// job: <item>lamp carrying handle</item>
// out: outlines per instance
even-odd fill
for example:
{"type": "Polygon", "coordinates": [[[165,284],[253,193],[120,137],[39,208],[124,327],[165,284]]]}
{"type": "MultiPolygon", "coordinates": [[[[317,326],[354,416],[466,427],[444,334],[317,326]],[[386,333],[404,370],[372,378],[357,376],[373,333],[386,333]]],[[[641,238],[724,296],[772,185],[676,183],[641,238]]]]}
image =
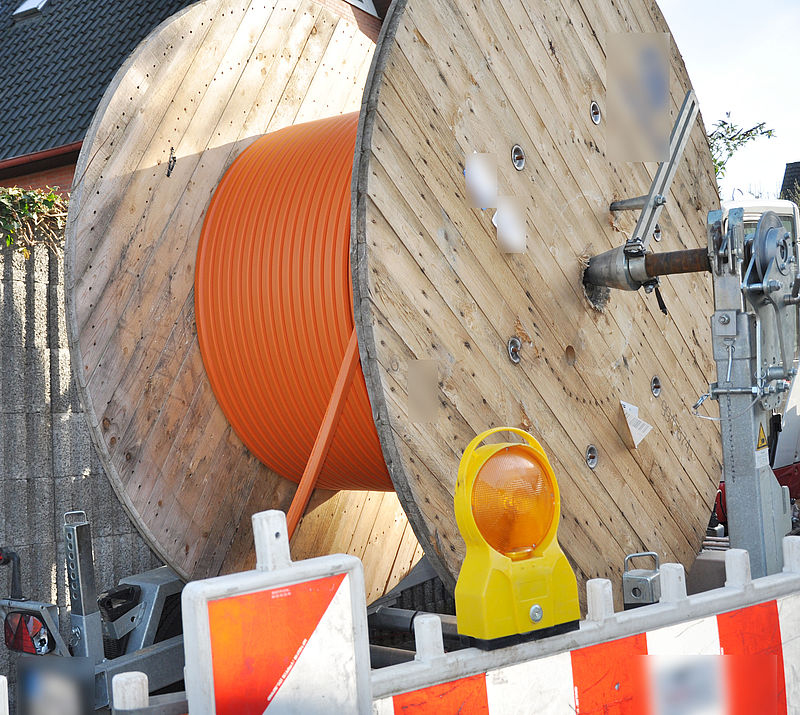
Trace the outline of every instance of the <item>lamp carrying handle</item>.
{"type": "Polygon", "coordinates": [[[497,427],[485,431],[477,435],[469,444],[465,450],[464,455],[470,454],[484,442],[490,435],[502,432],[508,432],[522,438],[525,444],[532,447],[538,451],[542,451],[542,447],[532,435],[522,429],[514,427],[497,427]]]}

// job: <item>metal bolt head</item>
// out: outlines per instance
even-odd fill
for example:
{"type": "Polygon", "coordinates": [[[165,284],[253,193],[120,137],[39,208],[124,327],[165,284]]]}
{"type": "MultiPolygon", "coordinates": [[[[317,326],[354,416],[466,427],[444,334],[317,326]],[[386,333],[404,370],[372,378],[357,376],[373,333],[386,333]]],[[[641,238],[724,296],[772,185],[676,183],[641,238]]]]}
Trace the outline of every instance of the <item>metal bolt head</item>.
{"type": "Polygon", "coordinates": [[[662,239],[662,233],[661,229],[660,224],[657,223],[654,230],[653,235],[653,237],[656,242],[660,242],[662,239]]]}
{"type": "Polygon", "coordinates": [[[596,101],[592,101],[590,107],[590,115],[592,120],[594,124],[599,125],[602,117],[601,112],[599,105],[596,101]]]}
{"type": "Polygon", "coordinates": [[[719,317],[719,320],[720,324],[724,325],[728,325],[730,322],[730,316],[726,314],[724,314],[719,317]]]}
{"type": "Polygon", "coordinates": [[[587,448],[585,454],[585,460],[587,465],[591,469],[595,469],[598,463],[599,455],[597,448],[593,445],[589,444],[587,448]]]}
{"type": "Polygon", "coordinates": [[[653,376],[651,380],[651,391],[654,397],[658,397],[661,393],[661,384],[659,376],[653,376]]]}
{"type": "Polygon", "coordinates": [[[515,336],[510,338],[507,345],[507,349],[509,357],[512,363],[516,364],[520,364],[520,357],[519,353],[522,346],[520,339],[515,336]]]}
{"type": "Polygon", "coordinates": [[[530,618],[533,623],[538,623],[542,620],[543,616],[543,610],[540,605],[534,604],[530,610],[530,618]]]}
{"type": "Polygon", "coordinates": [[[524,169],[526,160],[524,151],[520,145],[516,144],[512,147],[511,155],[512,161],[514,166],[517,171],[521,171],[524,169]]]}

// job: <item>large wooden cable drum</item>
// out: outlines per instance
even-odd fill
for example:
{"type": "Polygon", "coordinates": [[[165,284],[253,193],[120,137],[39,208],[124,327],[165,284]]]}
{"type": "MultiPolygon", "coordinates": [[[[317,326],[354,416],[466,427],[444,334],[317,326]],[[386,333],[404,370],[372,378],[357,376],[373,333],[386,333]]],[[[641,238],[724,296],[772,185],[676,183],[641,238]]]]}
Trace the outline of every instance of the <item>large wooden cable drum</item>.
{"type": "MultiPolygon", "coordinates": [[[[283,128],[256,141],[238,157],[222,179],[209,206],[199,244],[195,283],[196,318],[201,353],[215,396],[239,437],[259,460],[286,478],[299,483],[309,456],[354,325],[349,260],[350,220],[350,186],[358,113],[283,128]]],[[[356,375],[317,483],[323,489],[392,489],[376,433],[362,374],[356,375]]]]}
{"type": "MultiPolygon", "coordinates": [[[[661,286],[671,315],[663,317],[651,295],[616,293],[600,313],[586,300],[581,279],[586,257],[624,243],[637,216],[608,211],[612,200],[647,194],[656,164],[612,161],[606,154],[606,55],[613,32],[667,32],[666,22],[651,0],[394,0],[377,36],[378,21],[338,0],[201,1],[157,28],[119,71],[98,110],[82,149],[66,232],[68,328],[78,387],[105,471],[138,527],[163,558],[185,576],[200,577],[249,566],[253,561],[249,516],[256,511],[290,506],[345,354],[357,341],[360,370],[353,380],[311,504],[292,541],[294,558],[345,550],[364,560],[370,598],[384,594],[425,552],[446,583],[453,585],[465,550],[452,511],[459,456],[474,436],[493,426],[521,427],[534,435],[549,455],[561,492],[560,543],[582,581],[599,576],[618,579],[625,554],[649,549],[689,567],[701,543],[720,470],[717,426],[693,417],[689,409],[713,373],[707,318],[713,310],[709,281],[697,273],[671,277],[661,286]],[[528,246],[521,254],[500,251],[492,210],[471,207],[465,185],[466,158],[476,151],[496,157],[500,194],[517,198],[523,214],[528,246]],[[432,410],[421,420],[412,407],[415,369],[430,367],[432,410]],[[632,446],[619,401],[634,404],[653,429],[636,449],[632,446]],[[509,339],[520,340],[519,363],[509,360],[509,339]],[[590,444],[600,453],[594,470],[584,459],[590,444]],[[524,167],[512,163],[512,146],[523,151],[524,167]],[[660,379],[660,396],[649,389],[654,376],[660,379]]],[[[705,213],[719,204],[703,123],[696,123],[661,216],[660,252],[705,245],[705,213]]],[[[677,49],[672,45],[669,71],[672,118],[691,85],[677,49]]]]}
{"type": "MultiPolygon", "coordinates": [[[[203,0],[174,16],[153,31],[119,70],[101,102],[85,138],[72,192],[66,244],[67,324],[78,390],[88,416],[91,435],[108,477],[132,519],[155,551],[183,576],[197,578],[252,567],[254,560],[250,517],[256,510],[289,508],[297,485],[265,466],[245,447],[217,402],[202,361],[196,329],[194,280],[199,237],[208,205],[228,168],[257,139],[290,126],[359,111],[380,21],[338,1],[290,0],[236,3],[229,0],[203,0]]],[[[394,492],[381,491],[335,491],[318,489],[291,542],[295,559],[335,552],[353,553],[364,561],[368,597],[380,596],[404,575],[423,554],[394,492]]],[[[341,272],[347,273],[345,242],[341,272]]],[[[347,173],[351,172],[353,132],[347,173]]]]}

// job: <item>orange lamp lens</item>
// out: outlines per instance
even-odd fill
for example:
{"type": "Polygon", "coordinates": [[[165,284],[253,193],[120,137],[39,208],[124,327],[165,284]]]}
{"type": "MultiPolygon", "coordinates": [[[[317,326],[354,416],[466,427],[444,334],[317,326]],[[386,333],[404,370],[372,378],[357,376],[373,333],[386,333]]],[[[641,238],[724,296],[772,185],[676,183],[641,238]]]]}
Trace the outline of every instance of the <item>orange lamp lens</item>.
{"type": "Polygon", "coordinates": [[[535,548],[541,544],[550,529],[554,515],[555,499],[554,487],[548,475],[530,450],[521,445],[510,445],[492,455],[481,467],[474,480],[471,504],[473,514],[477,527],[488,544],[497,551],[514,560],[523,560],[532,555],[535,548]]]}

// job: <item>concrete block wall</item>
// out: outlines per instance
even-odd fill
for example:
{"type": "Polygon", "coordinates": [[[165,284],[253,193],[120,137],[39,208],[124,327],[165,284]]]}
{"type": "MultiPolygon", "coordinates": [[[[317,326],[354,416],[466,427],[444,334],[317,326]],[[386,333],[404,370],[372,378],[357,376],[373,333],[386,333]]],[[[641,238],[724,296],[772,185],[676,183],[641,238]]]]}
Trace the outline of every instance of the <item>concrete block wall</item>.
{"type": "MultiPolygon", "coordinates": [[[[37,247],[27,261],[3,241],[0,247],[0,544],[16,550],[21,557],[23,591],[27,597],[58,603],[62,610],[62,633],[67,634],[67,621],[63,617],[69,603],[65,571],[62,526],[64,512],[78,509],[86,511],[91,522],[98,589],[103,590],[117,583],[121,577],[161,565],[134,527],[111,488],[90,439],[90,435],[72,377],[65,322],[63,260],[42,247],[37,247]]],[[[13,660],[0,640],[0,674],[13,677],[13,660]]],[[[0,566],[0,595],[8,596],[10,584],[10,568],[0,566]]]]}

